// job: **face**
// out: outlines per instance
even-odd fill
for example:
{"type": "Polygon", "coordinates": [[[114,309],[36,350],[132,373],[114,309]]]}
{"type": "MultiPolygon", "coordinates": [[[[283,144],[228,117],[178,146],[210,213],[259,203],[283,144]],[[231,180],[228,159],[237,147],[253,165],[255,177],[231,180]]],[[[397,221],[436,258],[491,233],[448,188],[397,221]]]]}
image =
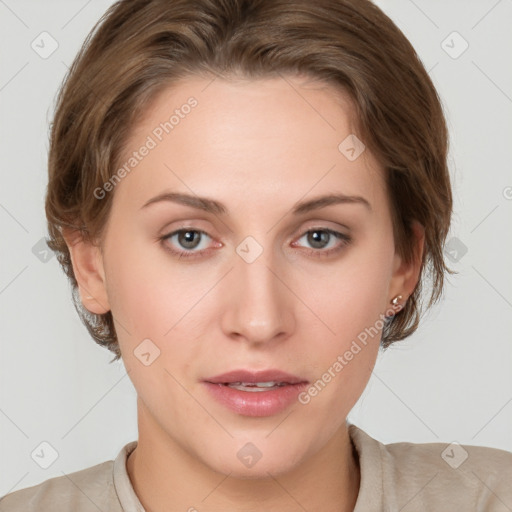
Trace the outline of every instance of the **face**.
{"type": "Polygon", "coordinates": [[[205,465],[221,472],[252,477],[291,470],[326,446],[364,390],[378,354],[383,315],[389,314],[389,300],[400,292],[405,297],[411,273],[395,253],[391,217],[382,169],[367,149],[354,159],[361,147],[342,141],[355,132],[349,99],[329,85],[296,77],[252,81],[190,78],[161,93],[135,129],[120,165],[128,164],[115,183],[103,190],[115,194],[98,261],[98,279],[86,282],[100,312],[100,303],[112,310],[124,363],[139,396],[139,413],[156,438],[167,444],[177,445],[205,465]],[[265,391],[259,387],[216,384],[211,381],[248,382],[292,382],[265,391]],[[351,201],[313,202],[329,195],[354,196],[351,201]],[[252,468],[241,462],[245,452],[262,458],[252,468]],[[237,370],[246,370],[249,374],[215,377],[237,370]],[[276,370],[290,375],[273,375],[276,370]]]}

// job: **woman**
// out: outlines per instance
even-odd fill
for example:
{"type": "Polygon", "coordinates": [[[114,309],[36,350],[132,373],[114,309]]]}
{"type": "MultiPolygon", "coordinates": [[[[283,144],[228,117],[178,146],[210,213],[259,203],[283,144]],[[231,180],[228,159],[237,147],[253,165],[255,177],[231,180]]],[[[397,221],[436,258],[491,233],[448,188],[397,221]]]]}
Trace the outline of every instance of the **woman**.
{"type": "Polygon", "coordinates": [[[357,0],[279,1],[274,0],[123,0],[113,5],[79,53],[63,86],[52,126],[46,206],[51,246],[72,283],[77,309],[93,338],[122,359],[136,390],[139,436],[113,460],[9,494],[0,501],[0,510],[150,510],[282,510],[368,511],[373,510],[504,510],[512,505],[512,454],[503,450],[438,443],[384,445],[345,419],[369,380],[379,350],[410,336],[418,328],[426,277],[433,277],[427,308],[440,298],[446,271],[442,248],[450,226],[452,199],[447,162],[447,131],[438,95],[412,47],[395,25],[372,2],[357,0]]]}

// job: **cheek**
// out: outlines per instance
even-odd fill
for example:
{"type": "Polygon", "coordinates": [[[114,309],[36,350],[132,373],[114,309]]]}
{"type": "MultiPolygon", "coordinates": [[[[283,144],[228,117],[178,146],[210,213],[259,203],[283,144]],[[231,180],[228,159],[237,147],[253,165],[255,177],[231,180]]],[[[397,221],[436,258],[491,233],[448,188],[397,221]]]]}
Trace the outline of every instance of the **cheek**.
{"type": "Polygon", "coordinates": [[[333,267],[328,277],[317,275],[315,281],[311,276],[304,280],[303,294],[307,291],[308,305],[322,321],[316,325],[314,332],[308,331],[308,320],[304,320],[302,328],[314,341],[315,350],[311,354],[310,361],[318,380],[310,398],[318,414],[331,410],[348,412],[365,388],[376,360],[378,353],[384,320],[382,315],[390,278],[390,267],[392,260],[392,249],[388,247],[380,250],[377,244],[373,247],[368,246],[356,251],[341,264],[333,267]]]}
{"type": "Polygon", "coordinates": [[[368,244],[363,241],[358,246],[347,253],[347,257],[326,269],[313,270],[298,278],[301,285],[300,293],[312,310],[325,324],[322,331],[327,338],[335,338],[343,342],[349,341],[367,328],[374,326],[384,311],[383,306],[386,300],[392,271],[392,248],[383,246],[378,243],[368,244]]]}
{"type": "Polygon", "coordinates": [[[111,269],[109,275],[111,306],[124,364],[139,395],[154,411],[161,407],[175,414],[186,414],[191,405],[182,394],[173,376],[182,381],[182,374],[193,373],[192,362],[197,359],[200,347],[193,338],[197,338],[195,310],[186,312],[191,309],[189,303],[192,299],[183,299],[183,283],[173,275],[165,276],[156,265],[143,264],[144,254],[140,252],[120,260],[111,269]],[[146,360],[144,354],[149,354],[146,360]]]}
{"type": "MultiPolygon", "coordinates": [[[[119,337],[125,337],[127,330],[130,336],[136,337],[140,336],[149,337],[162,334],[163,326],[160,326],[168,312],[172,310],[172,305],[162,300],[162,288],[156,278],[156,270],[148,265],[143,265],[125,252],[125,258],[117,260],[116,264],[111,266],[107,274],[107,291],[112,313],[118,324],[124,326],[125,330],[119,332],[119,337]],[[159,329],[155,323],[156,318],[160,318],[159,329]]],[[[172,297],[168,294],[166,300],[172,297]]]]}
{"type": "MultiPolygon", "coordinates": [[[[150,376],[156,379],[149,387],[161,386],[155,373],[165,380],[170,376],[165,373],[165,369],[174,374],[186,372],[193,362],[199,360],[201,349],[201,334],[204,328],[205,319],[213,316],[204,308],[210,308],[213,302],[206,300],[199,301],[214,284],[214,278],[203,279],[190,272],[185,272],[177,265],[171,263],[164,253],[155,260],[154,248],[134,250],[130,251],[120,243],[115,249],[124,257],[117,257],[113,252],[109,254],[111,263],[107,271],[109,300],[115,323],[120,346],[127,369],[133,368],[135,381],[140,372],[141,362],[136,356],[145,347],[152,353],[159,354],[150,367],[156,370],[150,376]]],[[[146,388],[149,384],[143,379],[140,384],[146,388]]]]}
{"type": "Polygon", "coordinates": [[[135,238],[127,233],[123,238],[122,234],[106,251],[106,259],[107,291],[112,312],[117,322],[127,328],[118,335],[126,337],[126,330],[135,338],[150,338],[161,339],[185,313],[185,306],[202,291],[197,282],[181,271],[178,265],[171,265],[164,251],[156,247],[157,242],[144,241],[135,247],[125,241],[135,238]]]}

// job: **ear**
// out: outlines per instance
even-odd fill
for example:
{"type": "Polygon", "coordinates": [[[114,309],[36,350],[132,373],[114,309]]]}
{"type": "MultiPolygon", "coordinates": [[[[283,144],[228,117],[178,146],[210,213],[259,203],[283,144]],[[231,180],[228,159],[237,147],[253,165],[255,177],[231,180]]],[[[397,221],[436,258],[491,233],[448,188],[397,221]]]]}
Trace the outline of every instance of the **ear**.
{"type": "Polygon", "coordinates": [[[74,274],[78,284],[81,301],[85,308],[92,313],[97,314],[103,314],[109,311],[110,309],[106,288],[105,275],[103,263],[103,256],[99,246],[90,241],[85,240],[79,231],[64,228],[62,233],[68,247],[70,253],[74,274]]]}
{"type": "Polygon", "coordinates": [[[397,302],[400,306],[397,311],[403,308],[403,306],[416,287],[419,277],[423,256],[425,237],[425,232],[424,228],[418,221],[414,220],[411,226],[414,234],[415,240],[413,251],[414,256],[412,262],[407,263],[397,254],[395,254],[394,263],[393,274],[390,285],[390,291],[391,295],[388,299],[388,305],[391,300],[399,294],[403,297],[397,302]]]}

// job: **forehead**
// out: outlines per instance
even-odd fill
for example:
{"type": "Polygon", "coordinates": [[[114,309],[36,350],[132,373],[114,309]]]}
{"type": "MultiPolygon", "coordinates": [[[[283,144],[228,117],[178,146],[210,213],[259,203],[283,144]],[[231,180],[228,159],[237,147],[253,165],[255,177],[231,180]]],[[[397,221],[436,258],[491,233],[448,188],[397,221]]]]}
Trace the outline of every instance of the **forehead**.
{"type": "MultiPolygon", "coordinates": [[[[370,152],[365,149],[357,159],[349,158],[355,154],[346,152],[348,146],[357,145],[354,111],[350,98],[342,91],[327,83],[298,76],[284,76],[255,80],[188,77],[164,90],[155,98],[134,127],[125,153],[121,156],[120,165],[126,164],[133,152],[145,146],[152,148],[137,161],[121,184],[117,186],[116,196],[130,195],[139,204],[166,189],[215,197],[228,204],[236,200],[240,205],[249,200],[254,208],[275,203],[292,204],[305,196],[329,192],[364,195],[373,203],[383,203],[384,185],[382,170],[370,152]]],[[[355,148],[359,152],[361,145],[355,148]]]]}

